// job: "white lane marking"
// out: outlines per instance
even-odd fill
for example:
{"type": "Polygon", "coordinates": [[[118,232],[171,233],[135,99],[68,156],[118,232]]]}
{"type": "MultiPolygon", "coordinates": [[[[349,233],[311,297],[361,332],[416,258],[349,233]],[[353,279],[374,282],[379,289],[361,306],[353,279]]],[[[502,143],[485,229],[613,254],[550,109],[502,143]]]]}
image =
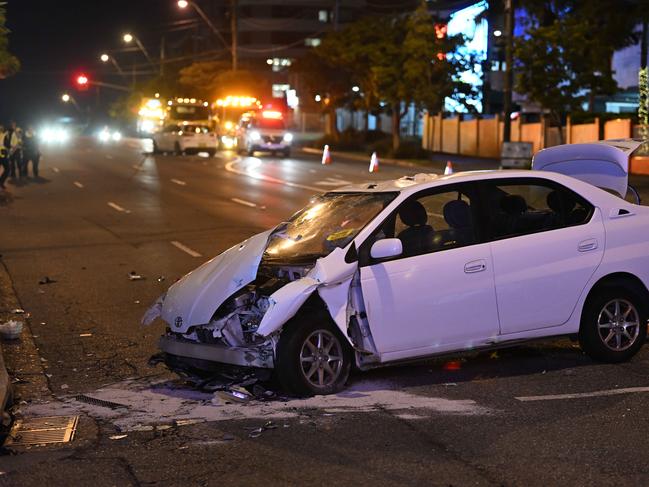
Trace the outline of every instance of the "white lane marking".
{"type": "Polygon", "coordinates": [[[119,212],[128,213],[130,213],[130,210],[128,210],[120,206],[113,202],[110,201],[106,204],[110,207],[114,209],[119,212]]]}
{"type": "Polygon", "coordinates": [[[200,257],[203,256],[199,253],[188,247],[177,241],[171,241],[171,244],[177,248],[193,257],[200,257]]]}
{"type": "Polygon", "coordinates": [[[333,187],[343,186],[351,184],[351,182],[341,179],[333,178],[329,177],[324,180],[314,183],[320,186],[335,186],[333,187]]]}
{"type": "Polygon", "coordinates": [[[555,395],[533,396],[514,397],[519,401],[525,402],[573,399],[619,395],[624,394],[649,392],[649,387],[632,387],[630,388],[622,388],[618,389],[597,391],[585,393],[561,394],[555,395]]]}
{"type": "Polygon", "coordinates": [[[256,208],[257,206],[256,204],[248,201],[236,198],[231,198],[231,202],[232,201],[236,203],[250,207],[256,208]]]}
{"type": "MultiPolygon", "coordinates": [[[[236,157],[234,160],[230,161],[225,165],[225,169],[230,172],[252,178],[286,186],[304,189],[322,194],[322,188],[313,187],[279,179],[256,172],[252,172],[249,170],[244,170],[236,169],[234,166],[242,161],[242,157],[236,157]]],[[[252,169],[253,171],[261,165],[261,160],[254,158],[250,159],[256,159],[257,163],[252,169]]]]}
{"type": "Polygon", "coordinates": [[[77,187],[82,189],[83,187],[84,189],[84,185],[81,183],[77,181],[74,181],[73,184],[77,187]]]}
{"type": "Polygon", "coordinates": [[[109,154],[105,155],[106,159],[113,159],[113,156],[111,155],[107,155],[109,154]]]}
{"type": "Polygon", "coordinates": [[[171,179],[171,183],[172,182],[178,185],[182,186],[186,186],[187,183],[184,181],[176,179],[171,179]]]}
{"type": "Polygon", "coordinates": [[[55,167],[52,167],[52,169],[55,173],[59,173],[60,172],[59,168],[55,167]]]}

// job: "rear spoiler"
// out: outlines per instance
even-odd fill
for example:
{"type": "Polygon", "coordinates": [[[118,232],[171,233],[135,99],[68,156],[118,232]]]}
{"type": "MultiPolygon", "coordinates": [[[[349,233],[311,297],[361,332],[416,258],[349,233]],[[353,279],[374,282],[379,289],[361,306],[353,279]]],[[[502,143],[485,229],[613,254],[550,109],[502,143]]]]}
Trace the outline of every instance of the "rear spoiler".
{"type": "Polygon", "coordinates": [[[589,143],[561,145],[541,150],[533,156],[532,170],[551,171],[567,175],[601,188],[613,191],[625,198],[628,187],[629,159],[633,152],[647,141],[641,139],[614,139],[604,141],[589,143]]]}

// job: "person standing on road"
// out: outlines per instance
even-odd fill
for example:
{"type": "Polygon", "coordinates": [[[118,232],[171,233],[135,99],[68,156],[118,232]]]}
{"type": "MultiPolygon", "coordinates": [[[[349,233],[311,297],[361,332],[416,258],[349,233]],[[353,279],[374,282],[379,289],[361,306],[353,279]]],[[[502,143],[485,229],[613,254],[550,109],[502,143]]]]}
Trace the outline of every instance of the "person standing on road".
{"type": "Polygon", "coordinates": [[[6,189],[5,184],[4,184],[9,175],[10,169],[9,170],[8,149],[7,147],[8,143],[4,143],[8,133],[5,130],[4,126],[0,125],[0,165],[3,171],[0,177],[0,189],[6,189]]]}
{"type": "Polygon", "coordinates": [[[11,150],[13,159],[13,163],[18,170],[18,175],[20,179],[26,176],[24,163],[23,148],[23,132],[21,128],[17,127],[13,133],[11,141],[11,150]]]}
{"type": "Polygon", "coordinates": [[[29,169],[29,163],[31,160],[32,166],[32,171],[34,178],[38,178],[39,174],[39,163],[41,155],[38,145],[37,139],[32,127],[28,126],[23,138],[23,157],[24,175],[28,177],[29,169]]]}
{"type": "Polygon", "coordinates": [[[9,177],[15,178],[16,173],[16,169],[14,165],[13,166],[11,147],[11,143],[16,126],[15,122],[12,121],[9,126],[5,133],[4,138],[3,144],[5,148],[6,154],[7,162],[9,166],[9,177]]]}

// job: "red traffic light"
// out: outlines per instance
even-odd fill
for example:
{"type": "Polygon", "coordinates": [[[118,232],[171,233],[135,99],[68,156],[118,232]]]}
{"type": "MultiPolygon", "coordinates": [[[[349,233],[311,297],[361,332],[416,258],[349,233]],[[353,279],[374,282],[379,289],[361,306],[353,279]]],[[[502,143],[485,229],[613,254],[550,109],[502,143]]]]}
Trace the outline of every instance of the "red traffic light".
{"type": "Polygon", "coordinates": [[[88,89],[89,79],[85,74],[80,74],[75,77],[75,81],[78,89],[83,90],[88,89]]]}

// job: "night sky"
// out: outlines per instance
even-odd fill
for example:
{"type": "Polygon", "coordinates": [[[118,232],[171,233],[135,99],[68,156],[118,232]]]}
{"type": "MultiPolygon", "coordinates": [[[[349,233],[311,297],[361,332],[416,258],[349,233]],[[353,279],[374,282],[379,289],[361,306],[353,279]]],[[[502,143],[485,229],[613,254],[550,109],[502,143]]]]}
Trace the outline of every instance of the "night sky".
{"type": "MultiPolygon", "coordinates": [[[[115,78],[111,66],[103,65],[97,58],[102,51],[118,49],[124,46],[121,36],[129,30],[139,37],[145,46],[150,47],[153,56],[157,57],[156,47],[163,27],[170,22],[188,17],[178,11],[173,0],[9,0],[7,7],[7,27],[12,31],[10,35],[10,49],[20,60],[23,66],[20,73],[5,80],[0,80],[0,123],[5,123],[12,118],[20,122],[38,124],[47,119],[66,114],[74,115],[74,107],[63,105],[60,101],[61,93],[69,92],[79,99],[80,105],[97,104],[97,92],[91,88],[87,93],[76,93],[71,81],[75,73],[82,71],[106,81],[118,82],[120,78],[115,78]]],[[[141,54],[132,52],[122,53],[116,52],[115,56],[126,65],[130,64],[129,59],[144,62],[141,54]]],[[[116,94],[103,90],[99,95],[103,103],[116,94]]]]}

